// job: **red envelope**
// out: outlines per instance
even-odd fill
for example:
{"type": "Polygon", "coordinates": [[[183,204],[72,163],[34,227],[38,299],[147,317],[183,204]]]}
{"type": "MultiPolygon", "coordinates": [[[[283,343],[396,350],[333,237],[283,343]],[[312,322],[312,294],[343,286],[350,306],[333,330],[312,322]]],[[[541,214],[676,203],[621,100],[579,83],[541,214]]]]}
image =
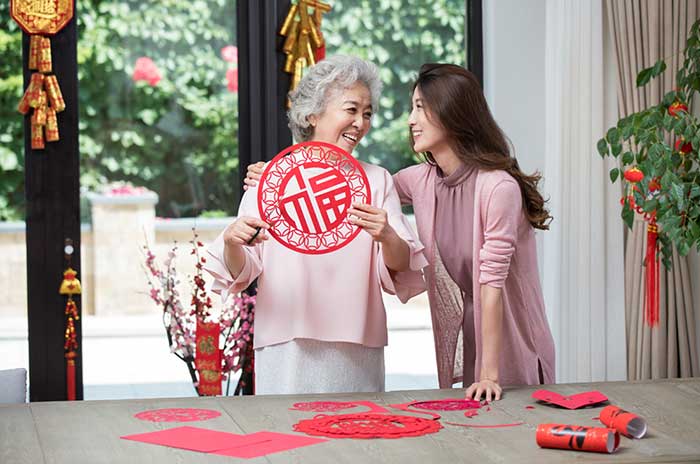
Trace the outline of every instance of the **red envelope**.
{"type": "Polygon", "coordinates": [[[609,400],[605,395],[598,391],[584,392],[569,396],[564,396],[558,393],[546,390],[537,390],[532,394],[532,398],[543,402],[556,405],[573,410],[603,402],[609,400]]]}
{"type": "Polygon", "coordinates": [[[310,445],[327,441],[328,440],[312,437],[264,431],[247,435],[248,438],[260,440],[255,443],[239,445],[228,449],[220,450],[210,453],[212,454],[243,458],[252,458],[257,457],[310,445]]]}
{"type": "Polygon", "coordinates": [[[241,435],[195,427],[185,426],[153,432],[124,436],[120,437],[124,439],[200,452],[211,452],[239,446],[253,445],[271,439],[263,436],[254,436],[259,434],[241,435]]]}

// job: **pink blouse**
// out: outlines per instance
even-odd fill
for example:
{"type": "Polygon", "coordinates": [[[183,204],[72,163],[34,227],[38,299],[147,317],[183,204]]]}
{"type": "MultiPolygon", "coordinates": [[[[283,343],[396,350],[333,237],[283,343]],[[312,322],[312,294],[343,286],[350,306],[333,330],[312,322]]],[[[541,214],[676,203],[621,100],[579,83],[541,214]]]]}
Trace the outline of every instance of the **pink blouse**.
{"type": "MultiPolygon", "coordinates": [[[[362,230],[347,246],[330,253],[317,255],[304,254],[290,250],[271,237],[265,242],[254,247],[244,247],[246,259],[240,275],[232,277],[224,261],[223,231],[208,249],[209,258],[204,268],[216,278],[211,289],[225,298],[230,294],[242,291],[258,277],[258,291],[256,305],[254,346],[258,348],[289,341],[296,338],[306,338],[324,341],[357,343],[370,347],[384,347],[387,343],[387,327],[381,289],[397,295],[402,302],[426,290],[421,270],[428,263],[422,253],[423,247],[402,214],[398,195],[391,176],[384,168],[360,161],[367,174],[372,196],[372,205],[387,210],[389,223],[410,247],[410,269],[403,272],[390,272],[384,263],[380,245],[362,230]]],[[[259,217],[257,206],[257,188],[252,188],[245,193],[241,201],[238,216],[259,217]]]]}

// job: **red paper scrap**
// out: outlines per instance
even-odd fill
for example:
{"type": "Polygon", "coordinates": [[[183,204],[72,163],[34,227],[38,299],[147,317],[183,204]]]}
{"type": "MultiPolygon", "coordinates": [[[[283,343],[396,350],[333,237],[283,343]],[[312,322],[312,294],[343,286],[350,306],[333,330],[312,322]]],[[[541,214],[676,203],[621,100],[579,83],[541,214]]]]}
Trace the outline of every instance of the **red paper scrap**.
{"type": "Polygon", "coordinates": [[[464,427],[475,428],[499,428],[517,426],[522,425],[525,423],[523,422],[512,423],[506,424],[499,424],[485,425],[469,424],[465,424],[449,422],[445,422],[446,424],[464,427]]]}
{"type": "Polygon", "coordinates": [[[607,401],[608,399],[605,395],[598,391],[584,392],[569,396],[564,396],[558,393],[546,390],[537,390],[532,394],[532,398],[544,402],[560,406],[569,409],[577,409],[607,401]]]}
{"type": "Polygon", "coordinates": [[[207,429],[188,426],[179,427],[153,432],[124,436],[120,437],[124,439],[176,448],[202,452],[212,452],[242,446],[251,445],[269,440],[269,438],[262,436],[256,436],[256,434],[242,435],[207,429]]]}
{"type": "Polygon", "coordinates": [[[442,417],[438,414],[427,410],[421,410],[413,409],[412,406],[414,402],[397,404],[388,405],[393,408],[399,409],[406,412],[421,414],[425,414],[431,416],[434,420],[438,420],[442,417]]]}
{"type": "Polygon", "coordinates": [[[536,409],[534,408],[536,407],[529,405],[524,408],[529,409],[531,409],[529,410],[536,409]]]}
{"type": "Polygon", "coordinates": [[[246,437],[265,440],[216,451],[211,454],[243,458],[252,458],[274,453],[311,445],[327,441],[327,440],[319,438],[288,434],[264,431],[248,435],[246,437]]]}
{"type": "Polygon", "coordinates": [[[368,407],[370,410],[366,412],[368,413],[390,413],[390,411],[384,407],[380,406],[373,402],[369,401],[357,401],[352,403],[356,404],[354,405],[359,405],[368,407]]]}
{"type": "Polygon", "coordinates": [[[465,417],[470,418],[478,415],[478,411],[475,409],[471,409],[473,410],[468,410],[464,412],[465,417]]]}
{"type": "Polygon", "coordinates": [[[219,411],[203,409],[189,408],[166,408],[162,409],[150,410],[141,412],[134,415],[137,419],[155,422],[185,422],[206,420],[218,417],[222,414],[219,411]]]}

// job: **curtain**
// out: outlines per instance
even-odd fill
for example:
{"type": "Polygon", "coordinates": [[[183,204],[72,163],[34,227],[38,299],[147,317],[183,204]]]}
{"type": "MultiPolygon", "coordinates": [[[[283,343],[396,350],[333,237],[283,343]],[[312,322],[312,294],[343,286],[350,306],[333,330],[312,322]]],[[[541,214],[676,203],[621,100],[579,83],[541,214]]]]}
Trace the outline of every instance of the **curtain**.
{"type": "Polygon", "coordinates": [[[609,65],[604,52],[604,18],[601,0],[548,0],[546,4],[545,80],[546,96],[544,190],[553,219],[550,231],[543,234],[543,288],[548,315],[557,349],[557,382],[620,380],[626,379],[626,363],[623,262],[623,225],[619,215],[619,187],[610,183],[608,173],[615,163],[597,155],[596,143],[609,123],[615,123],[615,113],[606,122],[606,92],[611,93],[606,85],[605,72],[609,65]]]}
{"type": "MultiPolygon", "coordinates": [[[[653,329],[644,324],[645,287],[643,262],[646,244],[646,224],[638,215],[634,222],[632,231],[627,236],[625,252],[625,306],[627,353],[627,373],[629,380],[695,376],[699,375],[697,353],[695,317],[687,258],[679,256],[674,250],[671,270],[660,266],[660,325],[653,329]]],[[[683,60],[682,54],[689,29],[700,13],[698,0],[606,0],[607,17],[614,46],[618,74],[618,100],[619,118],[659,103],[663,95],[674,88],[675,76],[683,60]],[[636,88],[636,76],[639,71],[652,65],[660,58],[665,59],[668,67],[664,74],[642,88],[636,88]]]]}

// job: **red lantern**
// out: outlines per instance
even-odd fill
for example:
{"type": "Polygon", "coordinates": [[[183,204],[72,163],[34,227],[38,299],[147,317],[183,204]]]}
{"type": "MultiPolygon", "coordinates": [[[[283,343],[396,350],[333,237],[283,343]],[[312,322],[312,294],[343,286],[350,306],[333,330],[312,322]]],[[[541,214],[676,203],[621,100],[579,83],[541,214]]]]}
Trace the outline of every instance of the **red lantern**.
{"type": "Polygon", "coordinates": [[[624,178],[629,182],[634,184],[642,180],[644,176],[644,175],[641,170],[636,167],[634,167],[627,169],[624,173],[624,178]]]}

